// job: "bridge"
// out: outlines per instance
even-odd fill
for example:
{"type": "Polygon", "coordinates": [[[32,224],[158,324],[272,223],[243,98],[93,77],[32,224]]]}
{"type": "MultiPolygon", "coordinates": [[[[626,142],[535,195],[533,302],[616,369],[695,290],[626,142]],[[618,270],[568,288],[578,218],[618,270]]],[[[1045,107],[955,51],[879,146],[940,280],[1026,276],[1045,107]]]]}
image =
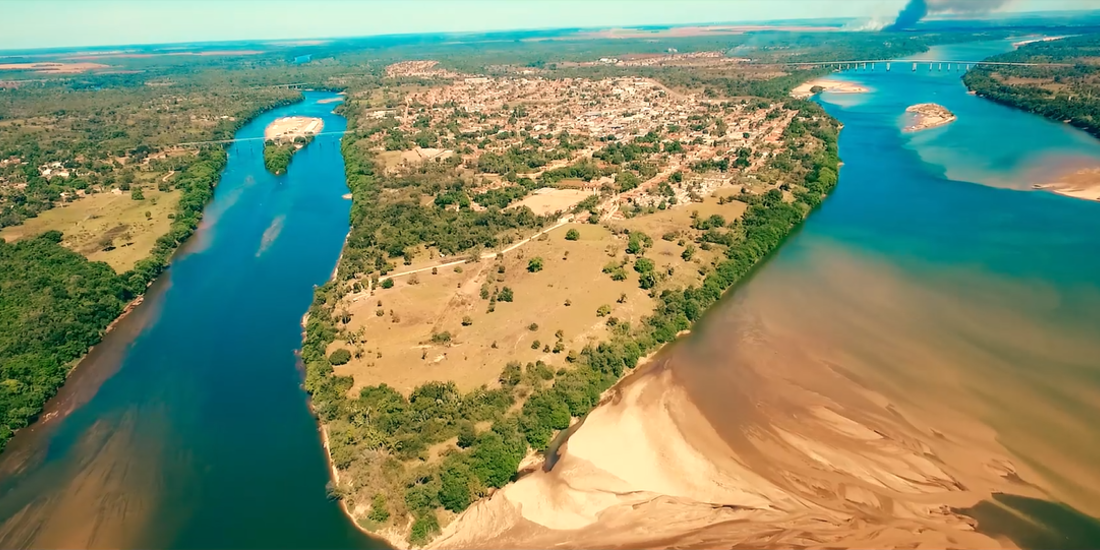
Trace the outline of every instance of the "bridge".
{"type": "Polygon", "coordinates": [[[1036,63],[1014,62],[1002,62],[978,60],[947,60],[931,59],[909,60],[890,60],[878,59],[876,60],[856,60],[774,63],[763,63],[763,65],[781,65],[785,66],[835,68],[839,70],[876,70],[877,66],[884,66],[886,71],[890,71],[892,64],[903,66],[911,64],[911,70],[915,71],[926,63],[929,69],[943,71],[945,64],[947,70],[967,70],[974,66],[1035,66],[1070,67],[1074,65],[1066,63],[1036,63]]]}
{"type": "MultiPolygon", "coordinates": [[[[257,137],[241,138],[225,140],[215,140],[192,142],[187,142],[176,144],[177,146],[186,147],[200,147],[204,145],[217,144],[223,144],[253,141],[259,141],[263,142],[266,138],[261,136],[262,137],[257,137]]],[[[342,135],[349,132],[345,130],[343,131],[332,131],[310,134],[314,137],[328,135],[342,135]]]]}

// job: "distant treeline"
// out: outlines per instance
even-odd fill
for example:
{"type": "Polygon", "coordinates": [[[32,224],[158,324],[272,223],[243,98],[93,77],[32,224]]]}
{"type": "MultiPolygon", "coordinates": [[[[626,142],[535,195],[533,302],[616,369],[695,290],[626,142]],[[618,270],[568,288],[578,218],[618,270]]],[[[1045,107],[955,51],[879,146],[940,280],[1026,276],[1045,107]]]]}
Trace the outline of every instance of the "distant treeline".
{"type": "Polygon", "coordinates": [[[978,66],[968,71],[963,80],[967,87],[980,96],[1058,121],[1065,121],[1100,138],[1100,66],[1094,62],[1100,58],[1100,34],[1090,34],[1051,41],[1027,44],[1014,51],[991,57],[990,61],[1008,62],[1067,63],[1071,66],[978,66]]]}

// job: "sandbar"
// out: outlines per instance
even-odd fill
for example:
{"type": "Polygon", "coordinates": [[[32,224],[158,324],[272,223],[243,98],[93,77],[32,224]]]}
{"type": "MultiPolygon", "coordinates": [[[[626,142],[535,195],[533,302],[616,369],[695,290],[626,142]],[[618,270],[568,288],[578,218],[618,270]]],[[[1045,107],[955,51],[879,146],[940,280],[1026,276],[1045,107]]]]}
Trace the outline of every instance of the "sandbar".
{"type": "Polygon", "coordinates": [[[912,121],[904,127],[904,132],[912,132],[934,128],[948,124],[957,120],[957,116],[945,107],[934,103],[925,103],[913,105],[906,109],[906,113],[912,113],[912,121]]]}
{"type": "Polygon", "coordinates": [[[1087,200],[1100,201],[1100,167],[1094,167],[1081,169],[1060,175],[1053,181],[1045,183],[1039,183],[1032,185],[1036,189],[1041,189],[1069,197],[1087,200]]]}
{"type": "Polygon", "coordinates": [[[824,92],[848,94],[853,93],[867,93],[868,89],[855,83],[833,79],[823,78],[809,81],[800,85],[792,90],[791,95],[796,98],[803,99],[808,98],[818,93],[824,92]]]}
{"type": "Polygon", "coordinates": [[[321,118],[312,117],[292,116],[277,119],[267,126],[264,133],[265,140],[273,140],[277,141],[282,140],[290,141],[298,137],[303,137],[307,135],[314,135],[322,131],[324,123],[321,118]]]}

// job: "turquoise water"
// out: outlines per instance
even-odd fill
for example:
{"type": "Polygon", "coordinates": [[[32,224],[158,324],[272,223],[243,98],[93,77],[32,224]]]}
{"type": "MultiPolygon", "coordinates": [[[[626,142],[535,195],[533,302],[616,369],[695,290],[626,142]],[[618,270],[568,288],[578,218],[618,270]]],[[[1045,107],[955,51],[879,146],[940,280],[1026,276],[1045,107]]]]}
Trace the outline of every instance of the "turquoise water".
{"type": "MultiPolygon", "coordinates": [[[[328,468],[316,425],[308,410],[294,353],[301,343],[300,321],[312,298],[312,287],[328,280],[340,254],[350,208],[337,135],[321,135],[295,156],[286,176],[274,177],[263,169],[261,140],[238,142],[229,149],[229,161],[201,229],[140,307],[89,356],[48,411],[69,411],[18,434],[0,464],[0,543],[1,547],[330,548],[382,547],[361,535],[327,496],[328,468]]],[[[304,102],[264,114],[238,132],[237,138],[258,137],[274,118],[291,115],[323,117],[326,132],[344,130],[347,121],[331,112],[335,104],[316,103],[334,94],[306,92],[304,102]]]]}
{"type": "MultiPolygon", "coordinates": [[[[1060,504],[1024,506],[1047,523],[1043,538],[1010,522],[1018,515],[991,513],[994,504],[980,505],[981,530],[1026,546],[1095,547],[1100,504],[1100,364],[1100,203],[1033,190],[1031,185],[1066,167],[1100,163],[1100,141],[1067,126],[968,95],[959,73],[895,63],[890,71],[852,71],[835,76],[869,88],[866,94],[823,94],[817,100],[844,125],[839,142],[842,165],[838,189],[766,265],[714,311],[691,338],[673,352],[680,378],[708,418],[731,444],[759,409],[738,404],[784,400],[761,393],[769,387],[757,373],[770,372],[814,393],[854,404],[863,400],[862,387],[884,396],[910,418],[963,443],[955,460],[967,462],[966,454],[1007,456],[1017,471],[1020,491],[1060,504]],[[905,108],[924,101],[942,104],[959,116],[953,124],[916,133],[903,133],[905,108]]],[[[1010,41],[940,47],[916,58],[980,59],[1011,48],[1010,41]]]]}

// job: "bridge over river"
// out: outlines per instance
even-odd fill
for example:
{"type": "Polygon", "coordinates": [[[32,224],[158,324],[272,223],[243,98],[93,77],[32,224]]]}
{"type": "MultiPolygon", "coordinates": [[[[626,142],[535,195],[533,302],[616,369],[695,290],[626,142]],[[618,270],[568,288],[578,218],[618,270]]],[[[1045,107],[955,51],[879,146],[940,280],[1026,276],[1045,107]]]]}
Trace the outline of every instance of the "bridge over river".
{"type": "Polygon", "coordinates": [[[911,71],[915,71],[926,63],[929,70],[950,71],[968,70],[975,66],[1035,66],[1068,67],[1073,65],[1066,63],[1036,63],[1014,62],[1002,62],[978,60],[950,60],[932,59],[910,60],[879,60],[856,60],[774,63],[762,63],[762,65],[769,65],[803,67],[831,67],[841,70],[876,70],[881,66],[887,71],[891,70],[892,65],[906,66],[911,64],[911,71]]]}

